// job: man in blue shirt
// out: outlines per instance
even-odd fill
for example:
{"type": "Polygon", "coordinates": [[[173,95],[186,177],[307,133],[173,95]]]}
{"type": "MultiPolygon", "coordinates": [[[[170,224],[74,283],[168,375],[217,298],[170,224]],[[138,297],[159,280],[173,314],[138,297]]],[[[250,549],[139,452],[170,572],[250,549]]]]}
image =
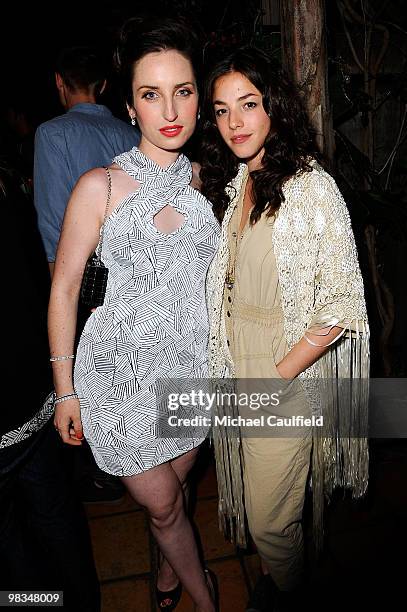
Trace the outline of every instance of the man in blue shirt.
{"type": "Polygon", "coordinates": [[[36,131],[34,161],[34,201],[37,212],[39,230],[42,238],[52,274],[64,213],[73,187],[83,173],[95,167],[109,165],[115,156],[138,145],[140,136],[135,128],[114,117],[107,107],[96,103],[97,98],[105,90],[107,69],[97,51],[87,47],[75,47],[66,50],[61,54],[57,63],[56,75],[56,83],[61,103],[67,112],[63,115],[41,124],[36,131]]]}

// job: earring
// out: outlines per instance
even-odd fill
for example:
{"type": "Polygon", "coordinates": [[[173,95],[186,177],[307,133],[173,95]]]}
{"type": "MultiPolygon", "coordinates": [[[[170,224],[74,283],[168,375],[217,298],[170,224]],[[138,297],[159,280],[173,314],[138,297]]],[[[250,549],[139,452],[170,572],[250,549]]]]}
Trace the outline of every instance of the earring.
{"type": "Polygon", "coordinates": [[[134,126],[136,125],[136,121],[135,117],[132,117],[131,120],[131,125],[134,126]]]}
{"type": "Polygon", "coordinates": [[[199,121],[201,116],[200,110],[199,112],[198,110],[197,117],[197,121],[199,121]]]}

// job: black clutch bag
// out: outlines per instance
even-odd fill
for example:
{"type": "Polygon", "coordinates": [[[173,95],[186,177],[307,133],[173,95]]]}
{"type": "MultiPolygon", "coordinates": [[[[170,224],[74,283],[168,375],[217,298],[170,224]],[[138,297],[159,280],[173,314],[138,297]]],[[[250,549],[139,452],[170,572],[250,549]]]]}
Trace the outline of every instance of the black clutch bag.
{"type": "Polygon", "coordinates": [[[111,195],[111,176],[108,168],[105,168],[108,179],[108,193],[103,225],[102,224],[100,239],[96,250],[88,260],[84,270],[80,292],[81,302],[90,308],[94,308],[103,305],[104,301],[108,277],[108,270],[101,259],[101,254],[103,242],[105,224],[106,222],[111,195]]]}

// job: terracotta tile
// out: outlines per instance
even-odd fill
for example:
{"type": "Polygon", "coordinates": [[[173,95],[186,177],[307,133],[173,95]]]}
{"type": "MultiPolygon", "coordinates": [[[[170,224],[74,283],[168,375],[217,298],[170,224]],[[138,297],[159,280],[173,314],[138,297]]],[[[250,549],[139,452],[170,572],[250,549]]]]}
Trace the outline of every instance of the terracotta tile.
{"type": "Polygon", "coordinates": [[[177,612],[195,612],[195,608],[192,600],[188,593],[187,594],[184,590],[180,601],[176,608],[177,612]]]}
{"type": "Polygon", "coordinates": [[[195,523],[199,531],[205,559],[210,560],[235,554],[235,547],[224,538],[223,534],[219,531],[218,522],[218,514],[217,509],[218,503],[217,499],[212,499],[208,500],[200,500],[197,505],[194,516],[195,523]]]}
{"type": "MultiPolygon", "coordinates": [[[[248,596],[241,567],[238,559],[232,559],[230,560],[219,561],[208,564],[217,576],[220,595],[220,608],[221,612],[244,612],[248,596]]],[[[188,594],[184,592],[177,608],[177,612],[194,612],[194,608],[192,600],[188,594]]]]}
{"type": "Polygon", "coordinates": [[[207,466],[205,471],[199,481],[197,487],[197,495],[198,499],[205,497],[210,497],[218,495],[215,464],[212,460],[207,466]]]}
{"type": "Polygon", "coordinates": [[[85,510],[88,518],[91,518],[101,516],[106,516],[140,509],[140,507],[131,497],[128,493],[126,493],[124,499],[119,502],[110,503],[106,504],[101,503],[93,504],[84,504],[85,510]]]}
{"type": "Polygon", "coordinates": [[[132,579],[114,582],[102,585],[101,589],[102,595],[102,612],[150,612],[150,599],[149,580],[145,578],[143,579],[132,579]]]}
{"type": "Polygon", "coordinates": [[[220,596],[220,608],[221,612],[244,612],[248,597],[245,581],[239,559],[233,559],[210,563],[208,565],[216,574],[218,581],[220,596]]]}
{"type": "Polygon", "coordinates": [[[124,515],[96,518],[90,521],[90,527],[94,554],[100,580],[107,580],[125,576],[144,573],[150,571],[148,530],[143,512],[133,512],[124,515]]]}

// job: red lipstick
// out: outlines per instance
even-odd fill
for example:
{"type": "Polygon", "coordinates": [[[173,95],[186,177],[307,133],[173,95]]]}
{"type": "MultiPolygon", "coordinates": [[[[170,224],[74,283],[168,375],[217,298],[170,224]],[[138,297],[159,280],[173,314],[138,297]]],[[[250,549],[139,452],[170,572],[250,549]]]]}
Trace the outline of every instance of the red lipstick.
{"type": "Polygon", "coordinates": [[[167,137],[174,137],[179,135],[183,129],[183,125],[170,125],[166,126],[163,126],[165,127],[159,129],[160,133],[167,137]]]}
{"type": "Polygon", "coordinates": [[[233,137],[231,139],[234,144],[241,144],[245,142],[249,139],[251,135],[239,134],[240,135],[236,135],[233,137]]]}

